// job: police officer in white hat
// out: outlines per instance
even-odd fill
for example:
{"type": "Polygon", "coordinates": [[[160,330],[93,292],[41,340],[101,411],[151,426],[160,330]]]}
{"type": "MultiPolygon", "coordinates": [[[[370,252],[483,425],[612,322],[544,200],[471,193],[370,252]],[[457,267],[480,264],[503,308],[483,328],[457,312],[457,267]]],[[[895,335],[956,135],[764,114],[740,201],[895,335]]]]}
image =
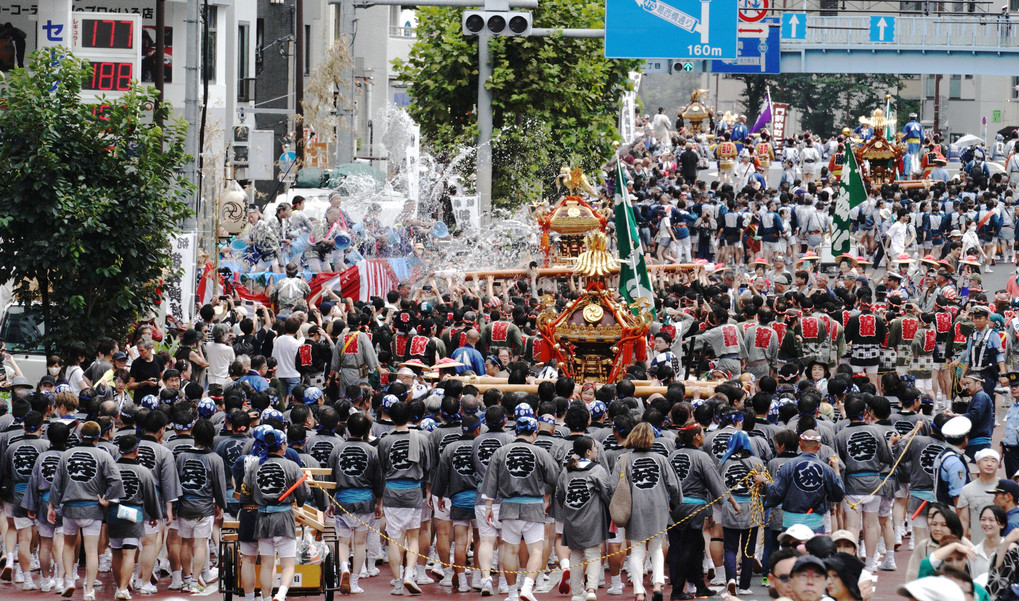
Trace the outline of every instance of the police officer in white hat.
{"type": "Polygon", "coordinates": [[[963,488],[969,481],[969,473],[964,452],[972,425],[970,420],[962,415],[951,419],[942,426],[941,431],[946,443],[946,447],[936,458],[934,464],[934,492],[937,501],[954,507],[963,488]]]}

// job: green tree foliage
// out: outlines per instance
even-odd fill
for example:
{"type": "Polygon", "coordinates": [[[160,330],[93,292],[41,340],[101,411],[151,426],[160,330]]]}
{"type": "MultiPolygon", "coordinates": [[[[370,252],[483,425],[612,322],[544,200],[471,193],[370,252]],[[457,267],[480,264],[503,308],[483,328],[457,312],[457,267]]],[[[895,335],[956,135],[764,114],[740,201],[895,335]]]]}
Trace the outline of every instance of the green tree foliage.
{"type": "MultiPolygon", "coordinates": [[[[628,88],[628,72],[638,67],[639,61],[605,60],[603,40],[591,39],[497,37],[490,41],[493,70],[488,86],[493,96],[494,137],[493,150],[493,200],[496,206],[515,207],[552,192],[552,181],[562,165],[580,166],[590,172],[612,154],[611,143],[616,139],[619,95],[628,88]]],[[[418,11],[417,40],[407,61],[395,63],[400,79],[408,83],[413,103],[408,110],[421,127],[424,138],[437,154],[449,156],[476,144],[477,126],[476,122],[478,38],[464,36],[461,29],[461,9],[428,7],[418,11]]],[[[549,0],[533,11],[535,27],[562,28],[600,28],[604,26],[604,4],[587,0],[549,0]]]]}
{"type": "Polygon", "coordinates": [[[164,126],[153,125],[151,108],[157,92],[140,85],[121,98],[109,101],[101,118],[94,115],[95,105],[82,103],[79,93],[93,71],[89,63],[60,50],[32,53],[28,68],[11,71],[0,92],[0,199],[0,281],[13,281],[17,297],[25,302],[39,300],[46,325],[45,346],[50,351],[63,349],[73,341],[92,341],[99,335],[123,336],[132,322],[153,307],[157,286],[171,267],[169,235],[190,212],[184,201],[194,190],[181,176],[180,169],[191,158],[184,153],[185,123],[172,117],[168,104],[160,104],[164,126]]]}
{"type": "MultiPolygon", "coordinates": [[[[754,121],[764,103],[767,87],[771,89],[772,100],[777,103],[787,103],[800,113],[800,129],[824,135],[840,131],[844,126],[855,127],[861,115],[868,115],[876,108],[885,109],[885,90],[892,90],[892,109],[904,118],[910,112],[916,110],[917,103],[901,98],[898,87],[902,76],[893,74],[784,74],[780,75],[733,75],[744,83],[743,98],[749,123],[754,121]]],[[[906,122],[899,118],[900,126],[906,122]]]]}

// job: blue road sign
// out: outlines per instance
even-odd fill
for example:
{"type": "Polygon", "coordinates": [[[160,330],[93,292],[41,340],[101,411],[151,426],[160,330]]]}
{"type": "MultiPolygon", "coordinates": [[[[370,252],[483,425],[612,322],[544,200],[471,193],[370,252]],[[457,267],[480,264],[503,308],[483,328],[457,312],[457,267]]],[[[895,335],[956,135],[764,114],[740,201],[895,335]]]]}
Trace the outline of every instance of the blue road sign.
{"type": "Polygon", "coordinates": [[[781,28],[781,39],[802,40],[806,38],[807,20],[807,13],[785,13],[782,15],[781,28]]]}
{"type": "Polygon", "coordinates": [[[738,28],[738,55],[736,59],[720,60],[712,61],[712,72],[718,73],[765,74],[775,74],[780,73],[780,24],[778,18],[766,18],[756,23],[741,23],[738,28]]]}
{"type": "Polygon", "coordinates": [[[737,58],[738,2],[723,0],[671,0],[667,3],[661,0],[606,0],[606,26],[605,57],[618,58],[728,59],[737,58]]]}
{"type": "Polygon", "coordinates": [[[870,34],[869,38],[871,42],[894,42],[895,34],[895,17],[887,16],[870,16],[870,34]]]}

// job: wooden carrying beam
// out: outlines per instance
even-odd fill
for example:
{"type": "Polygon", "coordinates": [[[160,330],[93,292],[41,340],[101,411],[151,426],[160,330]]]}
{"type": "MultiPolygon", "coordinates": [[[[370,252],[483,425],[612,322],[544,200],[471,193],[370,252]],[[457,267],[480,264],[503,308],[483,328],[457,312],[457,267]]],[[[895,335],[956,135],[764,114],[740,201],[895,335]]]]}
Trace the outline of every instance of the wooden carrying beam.
{"type": "MultiPolygon", "coordinates": [[[[518,269],[501,269],[470,271],[463,272],[465,278],[470,279],[475,277],[480,278],[495,277],[496,279],[522,277],[529,275],[527,269],[520,268],[518,269]]],[[[647,266],[648,271],[654,272],[659,271],[670,271],[697,270],[707,267],[703,264],[697,263],[683,263],[681,264],[653,264],[647,266]]],[[[562,276],[574,275],[574,268],[567,266],[559,267],[537,268],[537,277],[562,276]]],[[[611,273],[618,273],[618,265],[611,267],[611,273]]],[[[436,272],[436,277],[442,277],[445,272],[436,272]]]]}
{"type": "MultiPolygon", "coordinates": [[[[500,382],[482,381],[477,381],[473,376],[456,377],[466,384],[470,384],[476,387],[482,392],[489,389],[497,389],[503,392],[514,392],[537,393],[538,384],[508,384],[504,378],[500,382]]],[[[691,397],[697,396],[704,399],[714,393],[717,382],[693,380],[682,381],[686,387],[686,396],[691,397]]],[[[668,388],[666,386],[638,385],[635,388],[635,396],[646,397],[656,394],[665,394],[668,388]]],[[[492,381],[497,378],[487,378],[492,381]]]]}
{"type": "Polygon", "coordinates": [[[307,505],[297,508],[294,512],[295,520],[299,523],[321,532],[326,529],[324,514],[316,508],[307,505]]]}

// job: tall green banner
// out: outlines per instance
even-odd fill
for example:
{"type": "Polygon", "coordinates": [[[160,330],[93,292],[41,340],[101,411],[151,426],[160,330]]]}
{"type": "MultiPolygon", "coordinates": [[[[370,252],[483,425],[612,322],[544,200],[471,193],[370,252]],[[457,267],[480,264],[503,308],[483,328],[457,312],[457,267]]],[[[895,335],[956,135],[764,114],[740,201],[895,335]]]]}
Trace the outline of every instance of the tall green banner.
{"type": "MultiPolygon", "coordinates": [[[[638,298],[645,298],[649,301],[652,314],[656,315],[654,308],[654,298],[636,224],[634,212],[627,193],[625,176],[621,162],[617,160],[616,173],[614,219],[620,265],[619,278],[619,292],[627,303],[632,303],[638,298]]],[[[634,309],[634,315],[639,313],[634,309]]]]}
{"type": "Polygon", "coordinates": [[[839,188],[835,200],[834,231],[832,242],[832,254],[836,256],[850,251],[851,225],[850,212],[867,198],[866,191],[858,163],[851,146],[847,140],[846,147],[846,157],[841,176],[839,188]]]}

